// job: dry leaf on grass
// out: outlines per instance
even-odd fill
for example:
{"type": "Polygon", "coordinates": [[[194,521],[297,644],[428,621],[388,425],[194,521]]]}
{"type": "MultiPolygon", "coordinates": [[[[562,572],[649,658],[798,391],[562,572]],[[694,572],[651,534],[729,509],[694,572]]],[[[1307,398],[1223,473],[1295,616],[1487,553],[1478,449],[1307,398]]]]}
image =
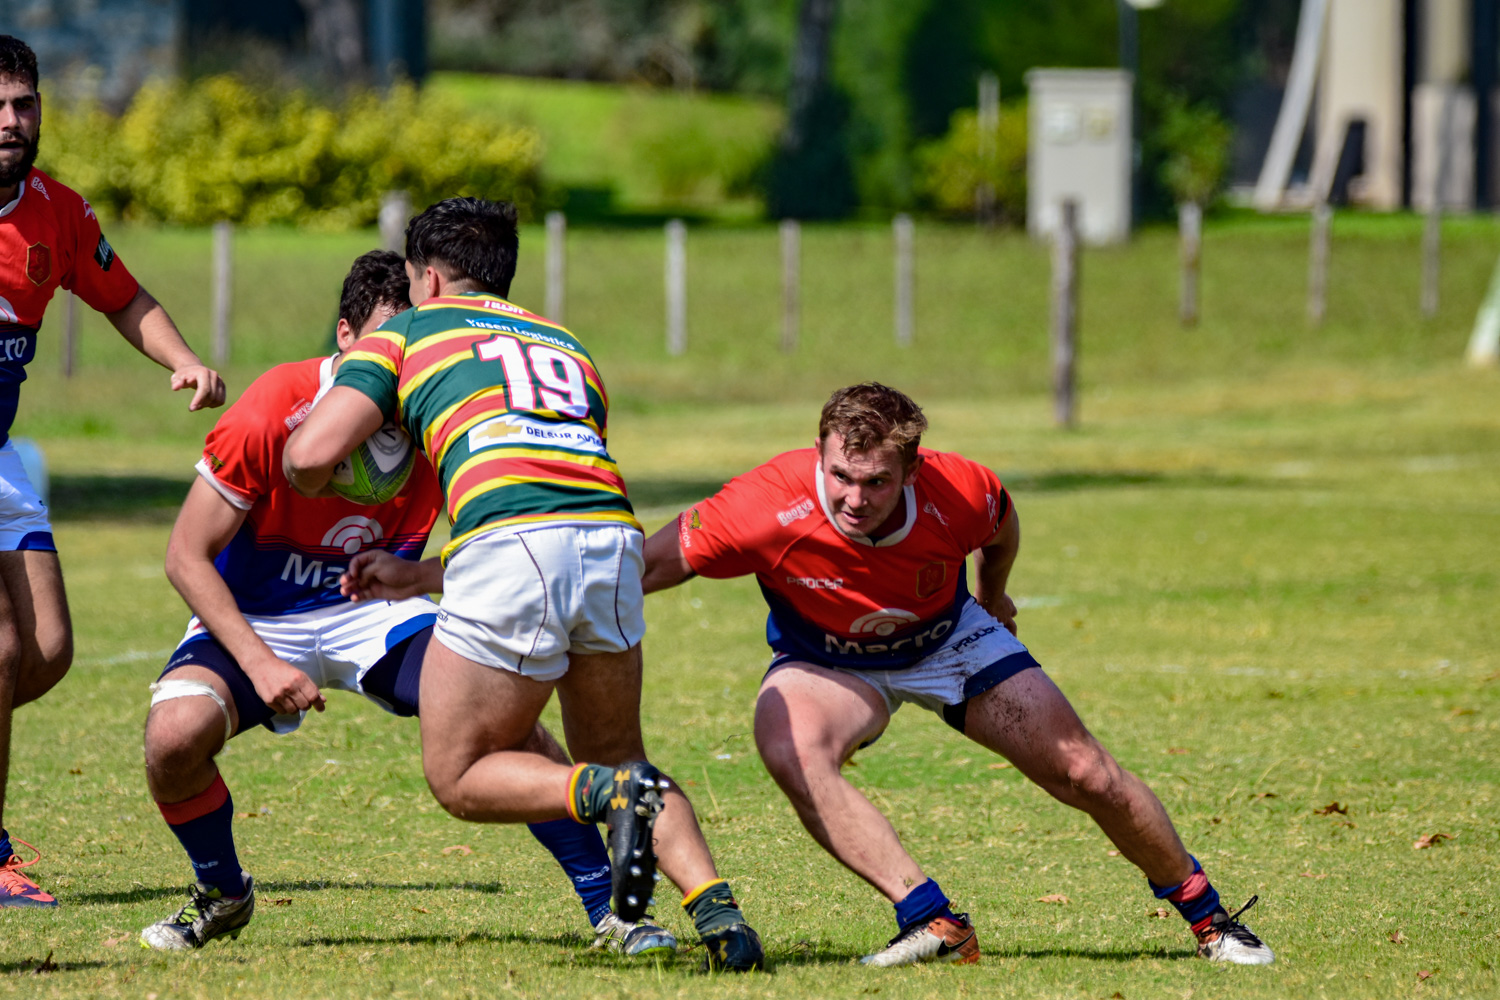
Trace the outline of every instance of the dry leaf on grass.
{"type": "Polygon", "coordinates": [[[1325,879],[1329,877],[1327,873],[1315,873],[1311,871],[1306,871],[1299,873],[1299,877],[1318,879],[1325,879]]]}
{"type": "Polygon", "coordinates": [[[1052,904],[1067,904],[1071,901],[1066,895],[1060,894],[1049,894],[1036,899],[1037,902],[1052,904]]]}
{"type": "Polygon", "coordinates": [[[997,762],[987,765],[988,769],[1007,769],[1013,766],[1007,762],[997,762]]]}
{"type": "Polygon", "coordinates": [[[472,854],[473,850],[467,845],[460,844],[450,846],[442,849],[441,853],[445,856],[455,853],[467,856],[472,854]]]}
{"type": "Polygon", "coordinates": [[[1257,800],[1279,797],[1277,793],[1267,791],[1256,794],[1253,798],[1257,800]]]}
{"type": "Polygon", "coordinates": [[[293,902],[293,898],[279,898],[271,900],[272,905],[279,906],[290,906],[293,902]]]}
{"type": "Polygon", "coordinates": [[[1416,973],[1418,981],[1424,981],[1436,975],[1437,970],[1420,970],[1416,973]]]}
{"type": "Polygon", "coordinates": [[[1423,850],[1437,845],[1444,840],[1455,839],[1452,835],[1439,832],[1429,834],[1425,834],[1419,837],[1412,845],[1414,850],[1423,850]]]}
{"type": "Polygon", "coordinates": [[[1476,714],[1477,710],[1469,708],[1465,708],[1458,706],[1451,708],[1450,717],[1457,717],[1476,714]]]}
{"type": "Polygon", "coordinates": [[[1344,815],[1348,815],[1348,808],[1342,805],[1336,800],[1321,808],[1313,810],[1315,815],[1326,816],[1337,814],[1344,815]]]}
{"type": "Polygon", "coordinates": [[[255,812],[239,812],[234,814],[236,819],[250,819],[257,818],[262,814],[255,812]]]}
{"type": "Polygon", "coordinates": [[[1169,915],[1169,911],[1165,908],[1160,908],[1160,907],[1152,911],[1148,911],[1147,916],[1158,919],[1166,919],[1169,915]]]}
{"type": "Polygon", "coordinates": [[[412,907],[413,911],[425,914],[430,914],[430,909],[423,907],[412,907]]]}
{"type": "Polygon", "coordinates": [[[68,773],[72,775],[82,775],[83,773],[82,768],[71,768],[68,773]]]}
{"type": "Polygon", "coordinates": [[[1115,991],[1111,996],[1110,1000],[1125,1000],[1123,993],[1119,991],[1115,991]]]}
{"type": "Polygon", "coordinates": [[[122,935],[118,937],[112,937],[104,939],[103,943],[104,947],[112,948],[131,939],[131,935],[122,935]]]}
{"type": "Polygon", "coordinates": [[[1402,944],[1406,942],[1406,936],[1400,930],[1396,930],[1388,936],[1388,940],[1394,944],[1402,944]]]}

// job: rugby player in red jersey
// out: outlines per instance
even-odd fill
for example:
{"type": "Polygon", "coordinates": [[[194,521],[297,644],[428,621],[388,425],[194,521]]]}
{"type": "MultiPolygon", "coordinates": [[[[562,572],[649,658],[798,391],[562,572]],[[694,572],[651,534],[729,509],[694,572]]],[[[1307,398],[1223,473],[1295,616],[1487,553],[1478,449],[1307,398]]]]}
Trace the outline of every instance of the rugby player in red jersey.
{"type": "MultiPolygon", "coordinates": [[[[184,341],[165,310],[137,283],[101,233],[96,215],[83,197],[34,168],[39,142],[41,114],[36,57],[24,41],[0,34],[0,583],[0,810],[2,814],[13,708],[40,698],[66,675],[72,659],[72,627],[47,508],[33,488],[9,439],[26,365],[33,359],[45,308],[58,287],[70,290],[107,318],[133,347],[170,371],[171,389],[193,388],[189,410],[222,405],[225,389],[218,374],[205,367],[184,341]]],[[[20,871],[41,857],[22,863],[0,821],[0,906],[56,906],[56,900],[20,871]]]]}
{"type": "Polygon", "coordinates": [[[441,612],[424,660],[420,688],[424,770],[435,797],[453,815],[476,822],[529,822],[564,817],[608,825],[615,909],[621,920],[639,920],[650,902],[656,863],[679,886],[712,968],[746,971],[763,967],[763,948],[713,861],[688,799],[646,760],[640,724],[643,618],[640,583],[642,534],[607,446],[608,397],[594,361],[571,331],[506,301],[519,250],[514,206],[471,198],[448,198],[412,218],[405,237],[413,308],[359,341],[342,364],[332,387],[288,440],[282,461],[289,480],[305,496],[324,490],[337,463],[392,418],[420,443],[442,484],[454,535],[438,566],[439,586],[424,584],[409,593],[444,592],[441,612]],[[571,770],[526,748],[535,721],[556,690],[569,749],[582,763],[571,770]]]}
{"type": "Polygon", "coordinates": [[[1157,896],[1171,901],[1192,926],[1204,957],[1246,964],[1269,963],[1273,952],[1224,909],[1198,863],[1185,850],[1160,802],[1144,783],[1119,766],[1082,723],[1067,700],[1014,635],[1016,608],[1005,589],[1021,538],[1012,500],[993,471],[956,455],[919,448],[926,417],[907,396],[874,382],[838,390],[823,408],[815,447],[783,454],[738,478],[649,538],[643,587],[648,594],[700,575],[717,579],[754,574],[771,609],[766,632],[773,654],[756,706],[755,735],[761,757],[814,839],[894,903],[898,935],[864,962],[887,967],[925,961],[977,962],[980,953],[974,927],[903,847],[889,821],[840,772],[854,751],[877,740],[903,702],[925,706],[972,740],[1004,757],[1056,799],[1087,812],[1126,858],[1143,870],[1157,896]],[[966,587],[966,559],[974,555],[976,590],[966,587]]]}
{"type": "MultiPolygon", "coordinates": [[[[354,604],[339,594],[338,581],[351,554],[375,549],[409,561],[420,559],[442,503],[441,490],[428,462],[418,460],[403,491],[383,505],[362,506],[342,498],[306,499],[291,489],[281,471],[281,450],[357,338],[409,307],[404,260],[389,251],[372,251],[357,259],[343,283],[336,334],[338,354],[275,367],[252,383],[211,431],[168,545],[167,574],[195,615],[156,685],[144,734],[149,791],[188,856],[195,875],[187,903],[175,915],[142,930],[142,943],[158,950],[197,949],[218,936],[237,937],[255,911],[252,879],[240,866],[233,835],[234,801],[213,759],[229,739],[261,725],[280,735],[297,729],[307,709],[324,710],[323,688],[359,693],[397,716],[418,716],[421,665],[438,608],[425,597],[354,604]]],[[[676,939],[647,920],[628,925],[609,911],[610,864],[597,828],[564,819],[531,824],[531,832],[552,852],[574,885],[596,934],[595,945],[634,955],[671,952],[676,939]]],[[[544,728],[535,726],[530,747],[565,765],[568,760],[544,728]]]]}

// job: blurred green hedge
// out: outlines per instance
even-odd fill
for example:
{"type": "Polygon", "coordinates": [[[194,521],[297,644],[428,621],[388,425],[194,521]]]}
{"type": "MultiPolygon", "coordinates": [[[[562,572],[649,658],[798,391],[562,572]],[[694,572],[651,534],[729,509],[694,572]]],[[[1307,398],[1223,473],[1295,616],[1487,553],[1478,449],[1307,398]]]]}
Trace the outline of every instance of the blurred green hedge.
{"type": "Polygon", "coordinates": [[[323,229],[343,229],[375,223],[384,193],[406,189],[416,209],[456,194],[514,201],[524,216],[536,205],[542,144],[536,131],[474,114],[451,101],[400,84],[384,94],[360,92],[335,105],[320,103],[304,92],[267,92],[228,75],[188,82],[147,83],[118,118],[94,106],[45,104],[40,166],[86,196],[98,211],[110,217],[198,226],[225,219],[250,225],[293,224],[323,229]]]}
{"type": "Polygon", "coordinates": [[[925,204],[944,215],[969,216],[975,214],[979,187],[987,183],[995,195],[995,209],[1002,223],[1021,225],[1025,222],[1027,195],[1027,105],[1023,100],[1004,104],[997,129],[983,146],[976,111],[964,108],[951,117],[949,132],[941,138],[919,146],[916,151],[917,175],[915,188],[925,204]]]}

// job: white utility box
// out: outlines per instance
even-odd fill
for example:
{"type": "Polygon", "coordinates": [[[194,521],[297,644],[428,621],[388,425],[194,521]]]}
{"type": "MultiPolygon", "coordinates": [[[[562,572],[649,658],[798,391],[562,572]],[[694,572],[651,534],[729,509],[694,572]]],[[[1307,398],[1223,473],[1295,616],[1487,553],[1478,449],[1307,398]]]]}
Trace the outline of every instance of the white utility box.
{"type": "Polygon", "coordinates": [[[1130,235],[1132,203],[1132,76],[1126,71],[1036,69],[1026,74],[1029,94],[1028,232],[1036,238],[1051,238],[1060,222],[1060,203],[1070,199],[1078,202],[1080,235],[1087,243],[1100,244],[1125,241],[1130,235]]]}

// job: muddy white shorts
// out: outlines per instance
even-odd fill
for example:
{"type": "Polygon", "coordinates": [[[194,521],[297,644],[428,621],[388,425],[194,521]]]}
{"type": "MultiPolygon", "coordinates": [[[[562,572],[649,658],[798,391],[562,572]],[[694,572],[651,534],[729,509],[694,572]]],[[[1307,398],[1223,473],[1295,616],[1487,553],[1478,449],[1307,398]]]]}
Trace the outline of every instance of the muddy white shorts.
{"type": "Polygon", "coordinates": [[[641,641],[645,631],[641,578],[644,567],[640,531],[617,524],[555,524],[518,530],[499,530],[470,539],[450,557],[444,571],[444,590],[435,637],[447,648],[475,662],[518,673],[539,681],[555,681],[567,672],[569,651],[586,654],[624,652],[641,641]]]}
{"type": "Polygon", "coordinates": [[[8,440],[0,448],[0,551],[56,551],[52,530],[46,506],[31,481],[12,441],[8,440]]]}

